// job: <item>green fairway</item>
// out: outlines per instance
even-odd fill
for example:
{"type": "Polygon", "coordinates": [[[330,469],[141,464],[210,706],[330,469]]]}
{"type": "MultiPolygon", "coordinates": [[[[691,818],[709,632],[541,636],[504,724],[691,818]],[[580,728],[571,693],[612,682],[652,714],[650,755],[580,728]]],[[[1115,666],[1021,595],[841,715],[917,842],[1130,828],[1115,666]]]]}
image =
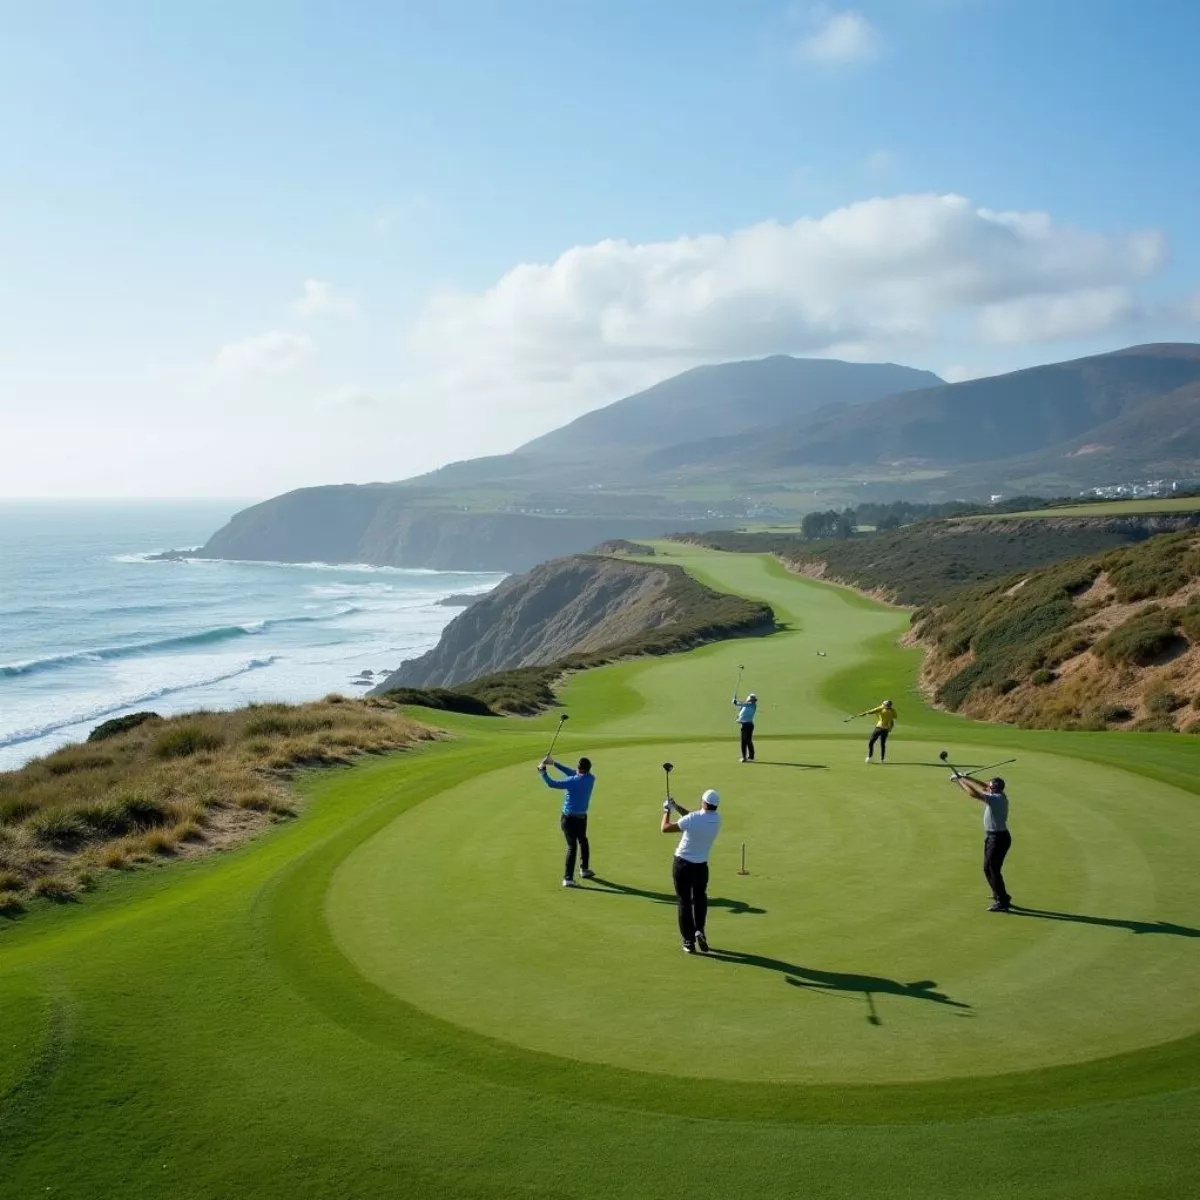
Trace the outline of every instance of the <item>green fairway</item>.
{"type": "Polygon", "coordinates": [[[770,601],[787,632],[593,670],[570,681],[560,759],[591,753],[598,777],[591,827],[596,881],[563,891],[557,798],[532,771],[555,721],[446,717],[453,739],[307,780],[305,816],[230,854],[111,881],[80,905],[45,909],[0,926],[0,1196],[504,1197],[849,1196],[1108,1197],[1189,1195],[1200,1160],[1200,875],[1199,739],[1165,735],[1027,733],[926,710],[915,692],[916,653],[895,646],[907,614],[787,573],[768,558],[659,547],[711,585],[770,601]],[[658,834],[663,760],[672,759],[674,792],[689,807],[704,786],[720,789],[725,825],[712,862],[711,958],[680,954],[668,873],[674,838],[658,834]],[[1024,916],[985,913],[979,808],[949,784],[936,752],[945,745],[960,764],[1008,758],[1014,846],[1005,875],[1024,916]],[[739,663],[761,699],[757,764],[739,764],[731,696],[739,663]],[[862,763],[868,723],[841,719],[888,696],[900,711],[886,767],[862,763]],[[743,842],[750,874],[736,873],[743,842]]]}
{"type": "Polygon", "coordinates": [[[1066,506],[1011,513],[997,513],[968,518],[974,520],[1005,520],[1018,518],[1091,516],[1098,517],[1190,512],[1200,510],[1200,497],[1118,500],[1107,502],[1066,506]]]}

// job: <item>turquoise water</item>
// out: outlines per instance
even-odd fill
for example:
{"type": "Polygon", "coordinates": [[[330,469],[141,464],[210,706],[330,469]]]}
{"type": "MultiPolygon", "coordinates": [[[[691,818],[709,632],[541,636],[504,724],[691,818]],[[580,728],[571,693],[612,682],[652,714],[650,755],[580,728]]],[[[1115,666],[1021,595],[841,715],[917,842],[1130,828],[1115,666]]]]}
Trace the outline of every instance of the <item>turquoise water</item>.
{"type": "Polygon", "coordinates": [[[82,737],[100,720],[147,707],[164,715],[202,707],[223,709],[252,701],[313,699],[334,690],[350,694],[365,690],[351,681],[363,670],[385,671],[431,647],[456,611],[435,604],[448,593],[486,590],[500,581],[500,574],[450,573],[363,566],[298,565],[212,561],[150,562],[146,556],[162,549],[198,546],[242,504],[237,502],[148,503],[1,503],[0,508],[0,771],[82,737]]]}

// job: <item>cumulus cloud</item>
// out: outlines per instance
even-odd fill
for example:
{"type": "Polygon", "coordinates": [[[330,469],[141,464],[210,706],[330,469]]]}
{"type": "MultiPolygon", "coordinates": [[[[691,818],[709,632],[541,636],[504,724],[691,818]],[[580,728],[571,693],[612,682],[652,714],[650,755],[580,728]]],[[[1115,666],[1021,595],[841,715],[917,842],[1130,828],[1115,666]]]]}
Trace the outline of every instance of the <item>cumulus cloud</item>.
{"type": "Polygon", "coordinates": [[[1140,315],[1141,309],[1127,288],[1119,286],[1075,290],[1061,295],[1044,295],[1024,297],[985,307],[979,317],[980,334],[986,341],[1005,344],[1020,344],[1093,334],[1130,322],[1140,315]]]}
{"type": "Polygon", "coordinates": [[[1114,323],[1133,308],[1129,285],[1155,271],[1163,258],[1163,238],[1153,231],[1110,237],[1060,225],[1045,213],[991,211],[956,195],[909,195],[869,200],[788,224],[768,221],[733,232],[640,244],[614,239],[572,248],[550,263],[516,265],[484,292],[446,292],[432,299],[415,331],[416,344],[453,369],[457,386],[486,380],[489,387],[574,383],[586,375],[617,388],[621,377],[636,382],[699,362],[787,353],[865,358],[930,346],[940,337],[967,327],[993,342],[1062,336],[1114,323]]]}
{"type": "Polygon", "coordinates": [[[302,317],[333,316],[345,316],[354,315],[358,308],[356,300],[352,297],[339,292],[328,282],[314,279],[304,280],[302,296],[292,304],[293,312],[302,317]]]}
{"type": "Polygon", "coordinates": [[[302,365],[312,349],[312,341],[308,336],[282,331],[271,331],[227,344],[218,351],[215,361],[216,371],[225,376],[265,375],[280,375],[290,373],[302,365]]]}
{"type": "Polygon", "coordinates": [[[880,38],[873,24],[858,12],[851,10],[840,11],[821,5],[798,13],[809,29],[794,46],[795,56],[800,60],[830,64],[841,64],[873,58],[880,50],[880,38]]]}

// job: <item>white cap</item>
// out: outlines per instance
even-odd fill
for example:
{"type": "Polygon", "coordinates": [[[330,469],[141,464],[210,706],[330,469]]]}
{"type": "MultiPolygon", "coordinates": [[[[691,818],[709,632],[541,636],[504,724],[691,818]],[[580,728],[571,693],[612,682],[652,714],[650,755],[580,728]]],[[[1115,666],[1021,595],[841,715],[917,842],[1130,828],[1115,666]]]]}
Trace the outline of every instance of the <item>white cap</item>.
{"type": "Polygon", "coordinates": [[[701,799],[703,804],[707,805],[714,808],[718,806],[720,801],[719,793],[712,789],[708,789],[702,795],[701,799]]]}

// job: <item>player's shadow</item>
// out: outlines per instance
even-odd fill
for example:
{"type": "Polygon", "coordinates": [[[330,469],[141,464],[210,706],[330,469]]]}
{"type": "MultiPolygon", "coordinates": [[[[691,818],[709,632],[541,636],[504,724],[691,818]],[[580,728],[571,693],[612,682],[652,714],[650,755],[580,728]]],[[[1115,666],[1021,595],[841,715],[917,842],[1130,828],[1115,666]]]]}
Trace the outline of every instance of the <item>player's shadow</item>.
{"type": "Polygon", "coordinates": [[[867,1020],[870,1024],[881,1025],[882,1021],[875,1008],[874,998],[882,994],[930,1002],[962,1010],[970,1010],[971,1006],[936,990],[936,981],[922,980],[906,983],[884,977],[821,970],[802,966],[759,955],[713,948],[708,956],[722,961],[781,973],[789,985],[824,993],[859,994],[865,998],[868,1006],[867,1020]]]}
{"type": "Polygon", "coordinates": [[[1136,934],[1163,934],[1182,937],[1200,938],[1200,929],[1161,921],[1146,922],[1130,919],[1101,917],[1090,915],[1032,908],[1013,904],[1010,909],[1011,914],[1042,919],[1114,928],[1125,929],[1136,934]]]}
{"type": "MultiPolygon", "coordinates": [[[[590,880],[580,884],[580,889],[618,895],[625,895],[643,898],[658,903],[676,905],[678,899],[674,893],[661,892],[638,888],[595,876],[590,880]]],[[[746,902],[722,897],[710,898],[708,902],[709,907],[725,910],[733,915],[761,915],[766,913],[766,909],[750,905],[746,902]]]]}
{"type": "Polygon", "coordinates": [[[817,764],[797,762],[790,762],[756,759],[752,761],[753,765],[767,766],[788,767],[809,770],[815,770],[828,769],[827,764],[817,764]]]}

